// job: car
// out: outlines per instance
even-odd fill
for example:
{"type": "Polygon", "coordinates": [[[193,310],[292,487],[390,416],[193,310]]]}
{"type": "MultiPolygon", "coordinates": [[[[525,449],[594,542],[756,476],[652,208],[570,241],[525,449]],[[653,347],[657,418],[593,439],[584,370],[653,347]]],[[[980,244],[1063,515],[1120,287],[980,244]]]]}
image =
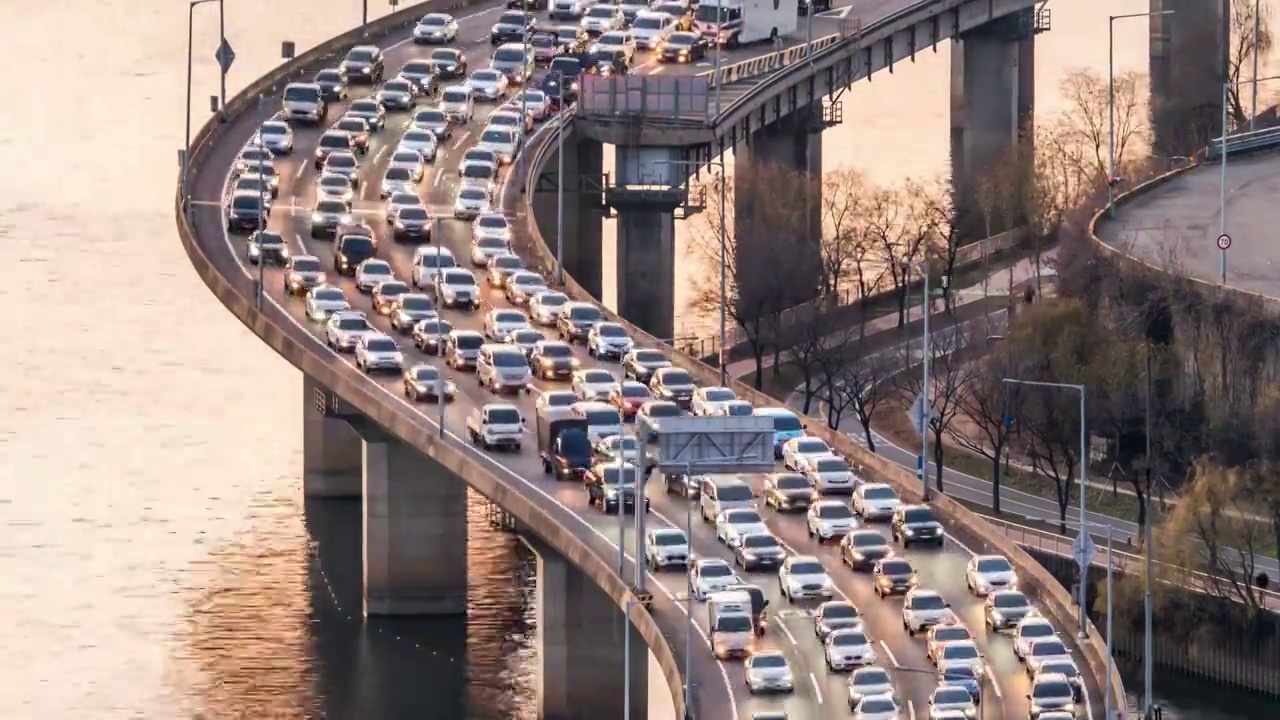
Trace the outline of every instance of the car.
{"type": "Polygon", "coordinates": [[[942,646],[954,642],[974,641],[974,639],[967,627],[959,623],[934,625],[928,629],[926,639],[926,654],[930,661],[936,665],[942,646]]]}
{"type": "Polygon", "coordinates": [[[433,236],[433,226],[435,220],[424,206],[413,205],[404,207],[397,214],[392,224],[393,239],[398,240],[425,241],[430,242],[433,236]]]}
{"type": "Polygon", "coordinates": [[[621,324],[614,322],[602,321],[594,324],[588,333],[586,343],[588,355],[597,359],[614,359],[619,360],[634,348],[634,342],[621,324]]]}
{"type": "Polygon", "coordinates": [[[554,33],[542,31],[535,31],[528,40],[528,46],[532,49],[534,62],[540,65],[545,65],[561,52],[560,46],[554,33]]]}
{"type": "Polygon", "coordinates": [[[232,191],[233,196],[239,194],[255,194],[263,198],[268,214],[271,208],[273,196],[270,181],[265,177],[255,174],[241,174],[236,179],[232,191]]]}
{"type": "Polygon", "coordinates": [[[978,718],[978,708],[968,690],[960,685],[939,685],[933,691],[928,702],[928,720],[944,720],[978,718]]]}
{"type": "Polygon", "coordinates": [[[376,284],[371,293],[373,308],[378,315],[389,316],[394,312],[397,299],[403,295],[410,293],[410,287],[405,283],[398,280],[384,280],[376,284]]]}
{"type": "Polygon", "coordinates": [[[853,472],[848,463],[842,456],[832,454],[827,456],[811,458],[806,462],[804,473],[819,494],[847,493],[852,494],[860,480],[853,472]]]}
{"type": "Polygon", "coordinates": [[[862,629],[864,625],[864,620],[859,610],[851,602],[844,600],[831,600],[820,604],[814,612],[814,631],[817,638],[823,642],[834,631],[842,629],[862,629]]]}
{"type": "Polygon", "coordinates": [[[475,163],[487,166],[493,170],[495,174],[498,171],[500,164],[497,154],[493,149],[479,146],[478,145],[470,148],[464,152],[458,171],[459,176],[466,177],[461,167],[470,163],[475,163]]]}
{"type": "Polygon", "coordinates": [[[689,568],[689,584],[694,598],[699,601],[705,601],[708,595],[743,583],[728,562],[719,558],[696,557],[689,568]]]}
{"type": "Polygon", "coordinates": [[[413,59],[403,65],[396,79],[406,80],[412,84],[419,96],[433,97],[439,92],[439,80],[435,67],[429,60],[421,59],[413,59]]]}
{"type": "Polygon", "coordinates": [[[872,571],[876,563],[893,554],[893,549],[878,531],[865,529],[851,531],[845,535],[840,544],[840,552],[841,560],[853,570],[862,571],[872,571]]]}
{"type": "Polygon", "coordinates": [[[372,133],[379,133],[385,126],[385,108],[376,99],[361,99],[352,101],[346,115],[364,119],[372,133]]]}
{"type": "Polygon", "coordinates": [[[486,344],[481,347],[476,363],[476,378],[479,385],[487,388],[496,395],[508,392],[528,392],[532,378],[525,354],[517,348],[504,345],[486,344]]]}
{"type": "Polygon", "coordinates": [[[912,636],[935,625],[954,622],[955,618],[950,608],[950,604],[936,591],[927,589],[915,588],[906,593],[903,604],[902,615],[904,628],[912,636]]]}
{"type": "MultiPolygon", "coordinates": [[[[554,29],[555,40],[560,54],[573,57],[585,55],[590,42],[590,36],[578,25],[566,25],[554,29]]],[[[552,57],[552,63],[557,58],[552,57]]]]}
{"type": "Polygon", "coordinates": [[[430,13],[421,18],[413,30],[414,44],[447,44],[457,41],[459,26],[457,20],[450,15],[442,13],[430,13]]]}
{"type": "Polygon", "coordinates": [[[827,669],[833,672],[842,672],[874,664],[877,658],[872,642],[863,629],[839,629],[829,633],[824,642],[824,653],[827,669]]]}
{"type": "MultiPolygon", "coordinates": [[[[317,179],[317,192],[318,200],[335,200],[350,204],[354,198],[354,188],[350,179],[345,175],[333,173],[324,173],[317,179]]],[[[335,213],[339,221],[333,225],[331,229],[336,230],[337,225],[345,224],[351,221],[349,204],[345,213],[335,213]]]]}
{"type": "Polygon", "coordinates": [[[419,322],[415,324],[411,332],[411,336],[414,346],[422,352],[433,355],[442,355],[447,337],[454,328],[451,322],[437,318],[419,322]]]}
{"type": "Polygon", "coordinates": [[[705,58],[707,52],[708,44],[700,33],[680,31],[672,33],[668,36],[659,54],[659,62],[685,64],[694,62],[705,58]]]}
{"type": "Polygon", "coordinates": [[[794,691],[794,678],[786,657],[782,652],[774,650],[767,650],[751,653],[744,663],[744,672],[748,689],[751,694],[770,692],[790,693],[794,691]]]}
{"type": "Polygon", "coordinates": [[[408,292],[406,286],[406,291],[398,295],[392,303],[389,314],[391,327],[402,334],[410,333],[421,321],[438,317],[438,312],[430,297],[425,294],[408,292]]]}
{"type": "Polygon", "coordinates": [[[957,668],[964,667],[972,668],[980,678],[984,671],[984,660],[976,642],[971,640],[955,641],[942,644],[937,650],[934,661],[941,673],[946,674],[957,668]]]}
{"type": "Polygon", "coordinates": [[[486,276],[489,286],[496,288],[505,288],[508,278],[525,269],[524,262],[519,256],[509,253],[496,255],[490,258],[487,268],[486,276]]]}
{"type": "MultiPolygon", "coordinates": [[[[340,102],[346,100],[348,96],[348,79],[346,73],[338,68],[326,68],[317,72],[313,79],[312,83],[319,88],[321,97],[324,102],[340,102]]],[[[324,119],[319,117],[316,121],[324,119]]]]}
{"type": "Polygon", "coordinates": [[[292,153],[294,142],[294,134],[288,123],[281,120],[268,120],[261,124],[251,144],[265,147],[274,155],[287,155],[292,153]]]}
{"type": "Polygon", "coordinates": [[[634,39],[634,47],[649,50],[660,50],[668,37],[674,30],[677,24],[677,19],[665,13],[645,10],[638,13],[631,24],[631,33],[634,39]]]}
{"type": "Polygon", "coordinates": [[[874,665],[868,665],[853,671],[848,682],[848,695],[850,710],[855,710],[865,697],[894,696],[894,688],[890,675],[884,668],[874,665]]]}
{"type": "Polygon", "coordinates": [[[813,490],[807,479],[802,474],[785,472],[771,474],[765,477],[763,494],[765,506],[780,512],[806,511],[813,498],[813,490]]]}
{"type": "Polygon", "coordinates": [[[442,307],[450,309],[474,309],[479,307],[480,299],[480,288],[473,275],[467,270],[460,268],[451,268],[443,271],[434,279],[433,288],[437,301],[442,307]]]}
{"type": "Polygon", "coordinates": [[[1074,661],[1066,659],[1047,661],[1041,664],[1039,673],[1033,679],[1038,679],[1046,675],[1061,675],[1071,687],[1074,700],[1078,702],[1084,700],[1084,681],[1081,673],[1074,661]]]}
{"type": "Polygon", "coordinates": [[[536,343],[530,355],[529,361],[535,375],[550,380],[568,379],[579,364],[573,355],[572,347],[562,341],[548,340],[543,340],[536,343]]]}
{"type": "Polygon", "coordinates": [[[352,115],[348,115],[339,119],[329,132],[345,132],[350,139],[351,148],[339,148],[352,150],[361,155],[367,155],[371,133],[370,125],[365,118],[352,115]]]}
{"type": "Polygon", "coordinates": [[[367,84],[376,84],[382,81],[384,70],[384,63],[381,49],[372,45],[359,45],[350,49],[344,59],[339,65],[339,69],[343,72],[350,82],[357,82],[367,84]]]}
{"type": "Polygon", "coordinates": [[[416,402],[427,400],[439,402],[442,396],[446,402],[451,401],[456,397],[456,386],[441,373],[439,369],[432,365],[423,363],[418,363],[404,370],[402,379],[404,396],[410,400],[416,402]]]}
{"type": "Polygon", "coordinates": [[[381,282],[395,280],[392,267],[387,261],[375,258],[370,258],[361,262],[355,269],[355,285],[360,292],[367,293],[372,293],[381,282]]]}
{"type": "Polygon", "coordinates": [[[626,461],[636,465],[642,465],[647,470],[652,467],[656,460],[647,450],[643,449],[635,437],[628,435],[611,435],[600,440],[593,445],[593,455],[601,462],[626,461]]]}
{"type": "Polygon", "coordinates": [[[686,568],[689,562],[690,554],[690,544],[684,531],[676,528],[658,528],[648,530],[646,534],[645,553],[646,564],[651,571],[656,572],[675,567],[686,568]]]}
{"type": "Polygon", "coordinates": [[[483,322],[483,331],[487,339],[491,341],[500,341],[509,333],[517,329],[529,327],[528,318],[524,313],[518,310],[506,308],[496,308],[486,313],[483,322]]]}
{"type": "Polygon", "coordinates": [[[608,370],[597,368],[586,368],[574,372],[571,381],[571,388],[581,401],[604,401],[618,381],[608,370]]]}
{"type": "MultiPolygon", "coordinates": [[[[636,467],[630,463],[620,462],[596,464],[584,476],[584,483],[588,491],[588,504],[599,508],[602,513],[609,514],[634,512],[636,500],[636,481],[639,474],[636,467]]],[[[649,512],[649,500],[645,497],[645,512],[649,512]]]]}
{"type": "Polygon", "coordinates": [[[1022,621],[1029,616],[1034,615],[1035,611],[1027,597],[1022,592],[1015,590],[996,590],[987,594],[984,603],[984,615],[986,624],[992,631],[997,632],[1011,628],[1017,628],[1022,621]]]}
{"type": "Polygon", "coordinates": [[[1041,616],[1033,615],[1024,618],[1015,625],[1013,648],[1015,656],[1020,659],[1025,657],[1033,643],[1039,640],[1059,637],[1057,631],[1049,620],[1041,616]]]}
{"type": "Polygon", "coordinates": [[[465,77],[468,71],[468,61],[465,54],[457,48],[440,48],[433,51],[427,59],[435,68],[440,79],[453,79],[465,77]]]}
{"type": "MultiPolygon", "coordinates": [[[[351,207],[348,201],[335,198],[322,198],[317,203],[311,215],[309,236],[315,239],[335,236],[339,227],[352,222],[351,207]]],[[[339,178],[345,181],[345,177],[338,175],[325,175],[324,178],[339,178]]],[[[329,180],[329,187],[337,187],[337,180],[329,180]]]]}
{"type": "Polygon", "coordinates": [[[975,703],[980,703],[983,689],[984,677],[981,666],[973,666],[965,664],[959,664],[940,669],[937,674],[938,685],[954,685],[962,687],[968,692],[975,703]]]}
{"type": "Polygon", "coordinates": [[[815,538],[821,543],[834,539],[839,539],[849,532],[854,529],[855,521],[849,506],[843,502],[832,500],[820,500],[811,503],[806,513],[806,523],[807,533],[810,538],[815,538]]]}
{"type": "Polygon", "coordinates": [[[634,418],[642,404],[652,398],[647,386],[635,381],[625,380],[616,384],[609,394],[607,402],[616,407],[626,420],[630,420],[634,418]]]}
{"type": "MultiPolygon", "coordinates": [[[[511,224],[505,216],[500,213],[489,213],[478,217],[472,222],[472,244],[476,243],[483,239],[494,239],[502,241],[508,247],[513,237],[511,224]]],[[[486,253],[486,259],[482,261],[478,260],[473,253],[473,264],[482,265],[487,261],[487,256],[494,253],[486,253]]]]}
{"type": "Polygon", "coordinates": [[[678,405],[670,401],[654,399],[644,402],[640,407],[635,416],[637,428],[650,428],[660,423],[662,418],[673,417],[679,417],[683,414],[678,405]]]}
{"type": "Polygon", "coordinates": [[[268,160],[245,160],[243,166],[237,174],[248,175],[258,175],[267,179],[272,190],[272,196],[275,197],[278,193],[280,178],[280,172],[276,167],[274,161],[268,160]]]}
{"type": "Polygon", "coordinates": [[[485,450],[501,448],[519,452],[522,446],[522,440],[525,429],[525,420],[518,407],[508,403],[488,403],[470,413],[466,422],[467,432],[473,444],[485,450]]]}
{"type": "Polygon", "coordinates": [[[1071,658],[1070,650],[1059,637],[1044,638],[1033,641],[1022,656],[1028,675],[1033,676],[1039,672],[1041,667],[1047,663],[1071,658]]]}
{"type": "Polygon", "coordinates": [[[482,334],[476,331],[455,329],[446,337],[444,354],[447,364],[457,370],[474,370],[481,347],[486,343],[482,334]]]}
{"type": "Polygon", "coordinates": [[[565,19],[578,20],[586,9],[588,0],[551,0],[551,5],[549,16],[550,20],[563,20],[565,19]]]}
{"type": "Polygon", "coordinates": [[[587,425],[586,432],[591,442],[596,443],[609,436],[621,434],[623,430],[623,424],[621,416],[615,408],[605,403],[596,401],[581,401],[571,406],[571,415],[586,421],[587,425]]]}
{"type": "Polygon", "coordinates": [[[294,82],[286,85],[282,98],[282,110],[285,117],[292,121],[314,124],[320,124],[327,118],[326,91],[317,83],[294,82]]]}
{"type": "Polygon", "coordinates": [[[412,122],[411,129],[428,131],[434,135],[437,142],[448,140],[452,137],[452,127],[446,112],[439,108],[427,108],[417,111],[412,122]]]}
{"type": "MultiPolygon", "coordinates": [[[[334,251],[334,269],[338,275],[356,277],[361,264],[368,260],[373,259],[376,254],[376,243],[371,234],[345,234],[340,227],[334,251]]],[[[357,276],[356,287],[364,292],[372,292],[372,284],[362,285],[357,276]]],[[[369,279],[373,284],[382,279],[391,279],[387,277],[371,277],[369,279]]]]}
{"type": "Polygon", "coordinates": [[[995,591],[1006,589],[1016,590],[1018,586],[1018,580],[1016,571],[1008,559],[1001,555],[979,555],[971,558],[966,567],[966,582],[970,592],[979,597],[984,597],[995,591]]]}
{"type": "Polygon", "coordinates": [[[458,219],[472,220],[484,213],[490,212],[490,193],[484,188],[463,186],[458,189],[453,206],[454,217],[458,219]]]}
{"type": "Polygon", "coordinates": [[[543,335],[533,328],[525,327],[514,330],[506,335],[502,340],[504,344],[515,346],[525,355],[526,359],[530,356],[537,343],[543,341],[543,335]]]}
{"type": "MultiPolygon", "coordinates": [[[[437,302],[447,308],[451,307],[440,294],[436,280],[443,273],[451,269],[457,268],[457,262],[451,251],[445,247],[431,245],[416,247],[412,263],[413,267],[411,281],[414,286],[420,289],[431,289],[437,302]]],[[[470,303],[478,304],[478,291],[465,299],[470,303]]],[[[463,271],[473,284],[474,278],[469,271],[458,269],[463,271]]]]}
{"type": "Polygon", "coordinates": [[[424,162],[434,162],[437,156],[439,143],[438,136],[433,130],[418,128],[409,128],[402,136],[398,146],[398,150],[416,151],[424,162]]]}
{"type": "MultiPolygon", "coordinates": [[[[509,128],[489,126],[481,132],[477,148],[493,151],[501,165],[508,165],[512,163],[518,151],[520,142],[520,134],[518,130],[509,128]]],[[[464,171],[466,165],[471,163],[464,163],[464,171]]],[[[492,174],[487,178],[492,180],[492,174]]],[[[465,171],[462,176],[467,177],[465,171]]]]}
{"type": "Polygon", "coordinates": [[[531,114],[523,110],[513,97],[488,116],[485,130],[496,129],[515,133],[515,138],[519,138],[521,133],[532,133],[534,128],[534,122],[531,114]]]}
{"type": "Polygon", "coordinates": [[[491,56],[490,65],[491,69],[499,71],[505,75],[509,83],[518,85],[526,82],[533,73],[535,63],[532,53],[526,53],[525,45],[521,42],[503,44],[496,49],[491,56]]]}
{"type": "Polygon", "coordinates": [[[599,57],[605,53],[622,53],[629,64],[633,61],[636,45],[635,40],[631,32],[624,30],[617,30],[601,34],[589,48],[588,52],[599,57]]]}
{"type": "Polygon", "coordinates": [[[891,532],[894,540],[901,542],[904,548],[909,548],[913,543],[928,543],[940,547],[944,544],[945,537],[942,526],[935,518],[930,508],[926,505],[903,505],[896,508],[891,519],[891,532]]]}
{"type": "Polygon", "coordinates": [[[546,290],[535,294],[530,300],[528,306],[529,313],[533,322],[538,325],[545,326],[554,326],[563,308],[569,301],[568,296],[561,292],[546,290]]]}
{"type": "Polygon", "coordinates": [[[394,226],[396,220],[401,210],[405,208],[412,207],[423,208],[422,201],[420,197],[414,192],[399,190],[391,194],[386,200],[384,207],[384,214],[388,225],[394,226]]]}
{"type": "Polygon", "coordinates": [[[339,352],[354,352],[357,345],[362,337],[373,334],[380,334],[368,321],[367,317],[363,312],[351,311],[332,312],[325,324],[325,340],[328,347],[339,352]]]}
{"type": "Polygon", "coordinates": [[[470,122],[474,113],[474,105],[470,88],[466,85],[456,85],[445,88],[442,92],[439,109],[444,112],[450,123],[465,124],[470,122]]]}
{"type": "Polygon", "coordinates": [[[368,333],[359,339],[355,349],[356,367],[368,375],[380,371],[393,371],[398,373],[403,370],[403,354],[394,339],[389,336],[379,333],[368,333]]]}
{"type": "Polygon", "coordinates": [[[621,9],[617,5],[603,3],[590,6],[584,13],[581,22],[582,30],[591,35],[597,35],[622,28],[625,22],[621,9]]]}
{"type": "Polygon", "coordinates": [[[511,42],[523,43],[535,26],[536,18],[533,14],[522,11],[510,10],[501,14],[490,30],[490,43],[495,46],[511,42]]]}
{"type": "MultiPolygon", "coordinates": [[[[473,265],[480,267],[487,267],[492,257],[500,255],[514,255],[509,240],[500,236],[482,236],[473,239],[471,247],[471,260],[473,265]]],[[[493,213],[476,219],[477,221],[486,217],[494,217],[493,213]]]]}
{"type": "Polygon", "coordinates": [[[549,412],[558,419],[572,417],[571,407],[578,402],[577,398],[571,391],[565,390],[544,391],[534,404],[540,414],[549,412]]]}
{"type": "Polygon", "coordinates": [[[648,384],[655,370],[666,367],[671,367],[672,363],[664,354],[657,350],[634,347],[624,354],[621,360],[624,378],[648,384]]]}
{"type": "Polygon", "coordinates": [[[225,225],[227,230],[233,232],[246,232],[255,230],[265,227],[268,221],[270,209],[269,200],[256,192],[234,194],[227,203],[225,213],[225,225]]]}
{"type": "Polygon", "coordinates": [[[603,320],[603,315],[599,308],[589,303],[576,301],[571,301],[564,305],[557,319],[557,331],[561,339],[570,342],[585,342],[588,334],[595,323],[603,320]]]}
{"type": "Polygon", "coordinates": [[[834,592],[833,584],[823,565],[816,557],[808,555],[794,555],[785,560],[779,571],[779,583],[781,594],[791,602],[801,599],[810,598],[830,599],[834,592]]]}
{"type": "Polygon", "coordinates": [[[897,699],[892,695],[880,695],[878,696],[866,696],[855,706],[851,706],[854,720],[898,720],[902,717],[897,699]]]}
{"type": "Polygon", "coordinates": [[[286,295],[297,295],[305,293],[327,282],[327,274],[322,271],[319,258],[312,255],[294,255],[287,262],[283,274],[282,289],[286,295]]]}
{"type": "Polygon", "coordinates": [[[698,388],[693,392],[690,407],[691,413],[696,416],[717,416],[723,414],[723,405],[727,402],[738,399],[734,391],[726,387],[716,387],[698,388]]]}
{"type": "Polygon", "coordinates": [[[491,69],[479,69],[471,72],[467,79],[467,87],[472,98],[476,100],[493,102],[501,99],[506,95],[509,83],[506,77],[502,72],[491,69]]]}
{"type": "Polygon", "coordinates": [[[715,530],[717,539],[731,548],[736,547],[743,536],[751,534],[768,533],[768,527],[755,509],[747,508],[740,508],[727,510],[718,514],[715,520],[715,530]]]}
{"type": "Polygon", "coordinates": [[[412,171],[403,167],[388,167],[384,173],[380,188],[380,198],[385,199],[395,192],[416,192],[416,185],[412,171]]]}
{"type": "Polygon", "coordinates": [[[307,293],[305,304],[307,318],[312,321],[321,322],[326,321],[331,313],[351,310],[350,305],[340,287],[326,284],[311,288],[307,293]]]}
{"type": "Polygon", "coordinates": [[[535,88],[524,88],[518,92],[508,101],[508,105],[515,111],[521,112],[528,116],[535,122],[543,120],[547,117],[551,109],[549,99],[543,91],[535,88]]]}
{"type": "Polygon", "coordinates": [[[509,274],[504,283],[504,294],[508,302],[515,306],[526,306],[533,296],[548,290],[545,280],[538,273],[526,270],[521,270],[509,274]]]}
{"type": "Polygon", "coordinates": [[[552,61],[539,86],[540,90],[545,93],[552,106],[557,109],[563,107],[576,101],[580,87],[579,79],[583,71],[582,62],[577,57],[557,57],[552,61]]]}
{"type": "Polygon", "coordinates": [[[359,188],[361,184],[359,173],[360,167],[359,162],[355,154],[349,151],[336,151],[331,153],[326,157],[322,169],[322,174],[338,174],[347,178],[353,187],[359,188]]]}
{"type": "Polygon", "coordinates": [[[1030,701],[1029,720],[1039,720],[1048,713],[1055,712],[1070,713],[1073,717],[1076,709],[1076,692],[1066,676],[1059,674],[1042,672],[1035,676],[1028,697],[1030,701]]]}
{"type": "Polygon", "coordinates": [[[863,482],[858,485],[854,492],[852,505],[854,513],[865,521],[870,522],[890,519],[895,511],[902,503],[897,493],[890,485],[883,483],[869,483],[863,482]]]}
{"type": "Polygon", "coordinates": [[[672,401],[682,409],[686,409],[690,407],[696,386],[691,375],[684,368],[670,367],[665,367],[654,370],[648,385],[656,398],[672,401]]]}
{"type": "Polygon", "coordinates": [[[918,574],[910,562],[904,558],[889,557],[878,562],[873,569],[874,591],[881,598],[907,593],[916,588],[918,584],[918,574]]]}
{"type": "Polygon", "coordinates": [[[246,243],[246,256],[250,264],[255,265],[263,263],[285,267],[291,255],[288,244],[279,232],[260,230],[252,233],[246,243]]]}

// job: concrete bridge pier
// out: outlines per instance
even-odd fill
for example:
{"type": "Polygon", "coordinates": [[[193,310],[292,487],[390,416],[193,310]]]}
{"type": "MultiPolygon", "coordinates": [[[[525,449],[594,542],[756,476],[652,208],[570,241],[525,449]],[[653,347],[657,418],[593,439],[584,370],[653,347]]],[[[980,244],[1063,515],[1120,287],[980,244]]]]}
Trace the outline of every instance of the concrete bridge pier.
{"type": "Polygon", "coordinates": [[[304,375],[303,404],[304,428],[303,448],[304,452],[303,462],[304,496],[308,498],[357,498],[362,496],[362,441],[360,436],[337,412],[340,401],[327,389],[311,378],[304,375]]]}
{"type": "Polygon", "coordinates": [[[467,525],[466,484],[436,461],[378,429],[360,427],[363,435],[363,521],[364,615],[369,616],[410,615],[462,615],[467,611],[467,525]]]}
{"type": "Polygon", "coordinates": [[[534,189],[533,204],[537,221],[552,253],[556,252],[557,237],[563,237],[564,270],[595,298],[602,299],[602,231],[604,211],[598,200],[599,193],[588,192],[582,182],[598,183],[603,174],[603,146],[601,142],[570,133],[563,139],[565,178],[559,179],[560,162],[557,149],[550,154],[543,173],[544,180],[534,189]],[[556,184],[563,181],[563,227],[557,232],[558,202],[556,184]]]}
{"type": "Polygon", "coordinates": [[[539,720],[591,720],[624,717],[625,633],[630,633],[631,718],[648,718],[648,650],[643,639],[626,620],[623,610],[588,577],[552,549],[532,539],[537,558],[536,598],[537,650],[541,662],[537,691],[539,720]]]}
{"type": "Polygon", "coordinates": [[[1029,143],[1033,138],[1032,116],[1034,109],[1034,13],[1026,10],[999,18],[963,35],[952,43],[951,84],[951,147],[953,192],[963,235],[967,236],[985,227],[977,193],[981,183],[1022,139],[1029,143]]]}
{"type": "MultiPolygon", "coordinates": [[[[1171,16],[1153,15],[1149,20],[1150,35],[1149,66],[1153,128],[1153,149],[1158,156],[1190,155],[1206,146],[1208,141],[1221,133],[1222,85],[1226,81],[1230,41],[1229,0],[1149,0],[1150,12],[1173,11],[1171,16]]],[[[1252,89],[1244,85],[1240,90],[1247,111],[1252,89]]],[[[1248,68],[1241,76],[1248,77],[1248,68]]]]}

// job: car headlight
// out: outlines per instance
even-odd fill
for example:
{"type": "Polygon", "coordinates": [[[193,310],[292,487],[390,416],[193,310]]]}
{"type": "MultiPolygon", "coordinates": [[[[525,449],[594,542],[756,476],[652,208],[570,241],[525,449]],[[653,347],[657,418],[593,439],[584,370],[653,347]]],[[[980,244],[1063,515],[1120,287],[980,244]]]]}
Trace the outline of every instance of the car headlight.
{"type": "Polygon", "coordinates": [[[327,276],[325,272],[321,272],[317,274],[316,283],[321,284],[327,282],[327,276]]]}
{"type": "Polygon", "coordinates": [[[965,709],[964,714],[966,718],[977,718],[977,713],[976,708],[970,707],[965,709]]]}
{"type": "Polygon", "coordinates": [[[904,528],[904,533],[909,536],[915,535],[916,531],[914,529],[910,528],[904,528]]]}
{"type": "Polygon", "coordinates": [[[610,499],[616,499],[618,495],[618,491],[615,489],[610,489],[606,491],[606,496],[610,499]]]}
{"type": "Polygon", "coordinates": [[[313,223],[319,223],[323,221],[323,216],[317,212],[313,212],[311,219],[313,223]]]}
{"type": "Polygon", "coordinates": [[[259,246],[255,244],[251,244],[248,249],[248,253],[252,256],[256,256],[260,254],[259,246]]]}
{"type": "Polygon", "coordinates": [[[372,68],[368,67],[362,67],[358,70],[363,74],[369,74],[372,68]]]}

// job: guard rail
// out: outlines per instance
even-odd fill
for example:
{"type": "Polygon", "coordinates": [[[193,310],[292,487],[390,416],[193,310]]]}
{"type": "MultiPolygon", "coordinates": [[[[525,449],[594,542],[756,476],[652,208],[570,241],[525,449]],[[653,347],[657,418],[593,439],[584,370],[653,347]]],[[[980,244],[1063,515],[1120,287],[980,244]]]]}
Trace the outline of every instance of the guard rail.
{"type": "Polygon", "coordinates": [[[1229,158],[1236,155],[1268,149],[1280,146],[1280,127],[1273,127],[1255,131],[1228,135],[1224,138],[1220,137],[1212,140],[1206,150],[1207,155],[1210,160],[1215,160],[1221,158],[1224,148],[1229,158]]]}

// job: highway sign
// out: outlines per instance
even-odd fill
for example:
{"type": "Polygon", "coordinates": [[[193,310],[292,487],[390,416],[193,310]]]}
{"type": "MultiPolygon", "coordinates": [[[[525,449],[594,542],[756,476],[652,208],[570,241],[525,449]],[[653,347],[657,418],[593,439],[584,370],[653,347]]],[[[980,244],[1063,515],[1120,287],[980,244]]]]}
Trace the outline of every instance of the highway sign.
{"type": "Polygon", "coordinates": [[[927,426],[932,412],[932,408],[926,409],[926,402],[923,393],[917,396],[908,412],[908,415],[913,427],[917,433],[923,435],[927,426]]]}
{"type": "Polygon", "coordinates": [[[228,72],[237,56],[227,40],[223,38],[221,43],[215,53],[215,58],[219,64],[223,73],[228,72]]]}
{"type": "Polygon", "coordinates": [[[1231,244],[1231,237],[1227,234],[1221,234],[1217,239],[1216,243],[1218,248],[1224,251],[1230,248],[1231,244]]]}
{"type": "Polygon", "coordinates": [[[1072,546],[1072,555],[1078,565],[1086,567],[1091,565],[1097,551],[1096,545],[1088,533],[1081,533],[1076,538],[1072,546]]]}
{"type": "Polygon", "coordinates": [[[750,416],[746,417],[675,417],[663,418],[649,425],[648,430],[658,436],[658,469],[664,472],[710,473],[767,472],[774,468],[774,422],[770,417],[750,416]]]}

